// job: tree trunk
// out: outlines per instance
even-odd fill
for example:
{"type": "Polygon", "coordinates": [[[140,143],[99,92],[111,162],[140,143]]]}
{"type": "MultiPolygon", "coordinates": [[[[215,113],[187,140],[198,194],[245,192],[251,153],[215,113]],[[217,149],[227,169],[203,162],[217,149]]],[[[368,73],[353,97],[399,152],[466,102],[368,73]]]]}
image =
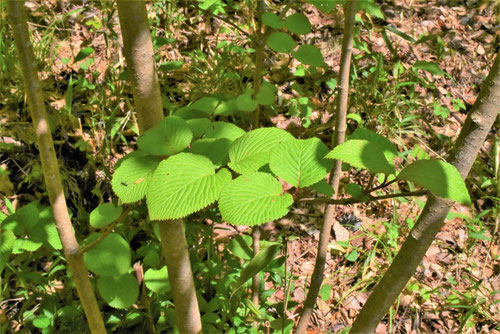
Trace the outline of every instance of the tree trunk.
{"type": "MultiPolygon", "coordinates": [[[[369,298],[352,326],[351,333],[373,333],[390,306],[394,303],[396,299],[414,273],[442,226],[445,218],[453,204],[453,201],[443,199],[430,194],[428,200],[416,224],[386,273],[369,298]]],[[[457,168],[461,175],[465,179],[500,110],[500,71],[499,66],[500,60],[498,54],[492,68],[473,107],[469,113],[452,152],[447,160],[457,168]]]]}
{"type": "Polygon", "coordinates": [[[65,200],[59,169],[44,103],[41,86],[38,76],[35,58],[30,40],[22,1],[7,1],[8,14],[13,30],[14,38],[22,71],[29,108],[32,118],[45,181],[57,229],[70,272],[75,284],[79,298],[82,304],[89,326],[92,333],[106,333],[105,328],[93,290],[91,286],[87,269],[83,259],[83,254],[78,252],[79,246],[74,235],[65,200]]]}
{"type": "MultiPolygon", "coordinates": [[[[125,56],[134,92],[134,103],[136,107],[139,131],[143,132],[157,125],[164,117],[158,80],[154,59],[154,52],[149,27],[145,1],[117,0],[118,10],[123,39],[125,56]]],[[[158,222],[162,241],[162,247],[169,274],[169,278],[174,300],[177,327],[181,333],[201,333],[202,329],[201,320],[194,284],[186,238],[182,220],[158,222]]]]}
{"type": "MultiPolygon", "coordinates": [[[[348,106],[349,84],[349,77],[352,51],[354,27],[356,10],[356,0],[348,0],[344,8],[345,16],[344,31],[339,76],[339,86],[338,105],[335,122],[335,130],[333,144],[333,148],[344,142],[346,129],[346,118],[348,106]]],[[[326,209],[324,220],[320,234],[317,257],[309,289],[302,314],[296,329],[296,333],[305,333],[323,281],[324,272],[331,229],[335,218],[335,205],[328,205],[326,209]]],[[[337,197],[340,179],[342,172],[341,167],[343,163],[339,160],[335,160],[333,169],[330,178],[330,183],[334,191],[334,198],[337,197]]]]}

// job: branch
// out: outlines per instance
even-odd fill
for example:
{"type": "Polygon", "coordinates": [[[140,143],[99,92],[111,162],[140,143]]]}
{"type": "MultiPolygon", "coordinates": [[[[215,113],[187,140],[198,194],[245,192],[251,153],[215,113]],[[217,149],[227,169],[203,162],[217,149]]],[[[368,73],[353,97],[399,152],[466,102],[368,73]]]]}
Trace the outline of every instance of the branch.
{"type": "Polygon", "coordinates": [[[389,194],[378,196],[372,196],[366,195],[365,199],[356,199],[352,197],[343,199],[335,199],[327,197],[311,198],[300,198],[297,202],[306,203],[323,203],[339,205],[354,204],[359,203],[363,203],[375,201],[392,198],[401,197],[422,196],[428,194],[428,190],[422,190],[418,191],[410,192],[405,192],[389,194]]]}

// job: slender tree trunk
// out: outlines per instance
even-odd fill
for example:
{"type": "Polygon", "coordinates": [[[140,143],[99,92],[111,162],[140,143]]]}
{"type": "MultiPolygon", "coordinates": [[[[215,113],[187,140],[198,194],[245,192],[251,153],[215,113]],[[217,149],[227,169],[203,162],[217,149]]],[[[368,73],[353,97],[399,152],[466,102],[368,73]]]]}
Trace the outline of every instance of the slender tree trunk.
{"type": "MultiPolygon", "coordinates": [[[[445,218],[454,202],[433,195],[429,195],[427,202],[417,222],[388,270],[369,298],[352,326],[351,333],[373,333],[390,306],[394,303],[396,299],[414,273],[442,226],[445,218]]],[[[500,110],[500,60],[498,54],[492,68],[471,111],[468,115],[454,148],[448,159],[458,170],[464,180],[468,174],[478,153],[486,138],[500,110]]]]}
{"type": "Polygon", "coordinates": [[[134,103],[136,109],[139,131],[143,132],[159,123],[164,117],[160,90],[154,58],[154,51],[151,38],[151,34],[144,0],[119,0],[117,3],[120,23],[123,41],[123,49],[133,89],[134,103]]]}
{"type": "Polygon", "coordinates": [[[66,259],[88,322],[90,329],[92,333],[106,333],[105,328],[93,290],[91,286],[87,269],[83,259],[83,254],[78,252],[79,247],[73,231],[67,208],[58,165],[44,103],[41,86],[38,76],[36,65],[36,61],[31,43],[24,13],[23,1],[7,1],[7,8],[13,31],[16,46],[22,71],[29,109],[31,114],[36,135],[44,177],[57,229],[66,259]]]}
{"type": "MultiPolygon", "coordinates": [[[[338,104],[335,122],[335,130],[333,144],[333,148],[344,142],[346,129],[346,118],[348,106],[349,84],[349,77],[352,51],[354,27],[356,10],[356,0],[348,0],[344,8],[345,17],[344,30],[339,76],[339,87],[338,104]]],[[[335,218],[335,205],[328,205],[326,209],[325,215],[320,234],[317,257],[311,280],[309,289],[302,314],[296,329],[296,333],[305,333],[317,299],[323,280],[325,266],[331,229],[335,218]]],[[[340,179],[342,172],[341,167],[343,163],[339,160],[335,160],[334,165],[330,177],[330,183],[334,191],[334,198],[337,197],[340,179]]]]}
{"type": "MultiPolygon", "coordinates": [[[[154,59],[154,53],[147,15],[145,0],[117,0],[118,10],[124,45],[124,52],[134,92],[134,103],[136,107],[139,131],[143,132],[157,125],[164,117],[158,80],[154,59]]],[[[184,227],[182,220],[158,222],[162,241],[162,247],[169,274],[169,279],[173,294],[177,327],[181,333],[201,333],[202,329],[201,320],[194,284],[184,227]]]]}

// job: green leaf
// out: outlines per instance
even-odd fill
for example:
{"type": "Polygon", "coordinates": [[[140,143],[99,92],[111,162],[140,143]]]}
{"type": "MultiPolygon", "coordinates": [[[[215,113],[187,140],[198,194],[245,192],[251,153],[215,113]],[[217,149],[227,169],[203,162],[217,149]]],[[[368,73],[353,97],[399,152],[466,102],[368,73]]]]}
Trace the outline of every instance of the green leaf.
{"type": "Polygon", "coordinates": [[[164,62],[159,65],[158,70],[164,72],[166,72],[182,68],[184,62],[180,61],[167,61],[169,62],[164,62]]]}
{"type": "Polygon", "coordinates": [[[328,197],[332,197],[334,193],[333,188],[331,185],[324,180],[320,180],[320,181],[310,186],[310,188],[314,189],[315,191],[328,197]]]}
{"type": "MultiPolygon", "coordinates": [[[[131,258],[130,247],[126,240],[116,233],[111,233],[107,236],[94,247],[84,253],[84,260],[89,270],[97,274],[104,276],[116,276],[125,274],[130,268],[131,258]]],[[[98,238],[101,234],[95,233],[87,238],[87,243],[91,243],[98,238]]]]}
{"type": "Polygon", "coordinates": [[[19,238],[14,241],[14,244],[12,252],[14,254],[19,254],[23,253],[23,251],[33,252],[37,250],[41,247],[43,243],[41,242],[36,242],[29,239],[19,238]]]}
{"type": "Polygon", "coordinates": [[[217,107],[214,112],[214,115],[218,115],[229,116],[236,113],[237,112],[236,99],[232,98],[230,99],[225,101],[221,101],[219,105],[217,107]]]}
{"type": "Polygon", "coordinates": [[[168,271],[166,266],[163,266],[160,270],[153,269],[149,269],[145,272],[144,277],[144,281],[147,288],[154,292],[159,294],[163,294],[170,291],[170,285],[168,275],[168,271]]]}
{"type": "Polygon", "coordinates": [[[13,249],[16,238],[12,231],[6,230],[5,230],[0,233],[0,275],[5,267],[5,266],[8,261],[13,249]]]}
{"type": "Polygon", "coordinates": [[[346,187],[345,192],[350,195],[354,198],[356,199],[361,197],[362,193],[362,188],[358,185],[354,183],[349,183],[346,187]]]}
{"type": "Polygon", "coordinates": [[[242,111],[249,112],[253,111],[257,108],[258,104],[257,101],[253,100],[251,95],[246,93],[238,96],[236,100],[236,105],[238,109],[242,111]]]}
{"type": "Polygon", "coordinates": [[[226,169],[221,169],[216,175],[213,163],[206,157],[189,153],[180,153],[169,158],[160,163],[153,176],[146,196],[150,219],[153,220],[165,220],[182,218],[190,214],[200,210],[216,201],[224,185],[231,180],[231,173],[226,169]]]}
{"type": "Polygon", "coordinates": [[[284,53],[290,53],[296,46],[296,44],[292,37],[286,33],[280,32],[274,32],[270,34],[266,42],[267,46],[271,49],[277,52],[284,53]]]}
{"type": "Polygon", "coordinates": [[[217,98],[210,96],[204,96],[187,107],[191,110],[201,111],[206,113],[210,115],[212,114],[219,103],[219,101],[217,98]]]}
{"type": "Polygon", "coordinates": [[[19,208],[16,212],[9,216],[3,221],[1,226],[3,230],[9,230],[13,232],[16,236],[22,236],[26,234],[29,229],[35,225],[38,221],[40,212],[38,202],[32,202],[19,208]]]}
{"type": "Polygon", "coordinates": [[[116,195],[120,198],[123,203],[132,203],[141,200],[146,194],[147,188],[152,176],[160,161],[156,158],[144,152],[139,151],[135,151],[120,159],[115,166],[115,169],[112,180],[112,188],[116,195]]]}
{"type": "Polygon", "coordinates": [[[247,265],[240,273],[238,280],[233,288],[232,295],[239,289],[243,286],[243,284],[258,273],[270,262],[274,259],[279,252],[280,248],[280,245],[273,245],[260,251],[247,265]]]}
{"type": "Polygon", "coordinates": [[[286,17],[285,22],[285,27],[290,31],[296,34],[301,35],[309,34],[311,31],[311,25],[308,18],[304,15],[301,13],[296,13],[286,17]]]}
{"type": "Polygon", "coordinates": [[[349,137],[349,139],[359,139],[366,140],[376,145],[380,149],[382,150],[385,156],[390,163],[393,158],[397,156],[398,152],[396,147],[393,143],[383,136],[372,131],[362,128],[357,128],[349,137]]]}
{"type": "Polygon", "coordinates": [[[270,12],[266,12],[262,14],[262,22],[266,25],[274,29],[279,29],[283,28],[285,24],[284,23],[276,14],[270,12]]]}
{"type": "Polygon", "coordinates": [[[294,137],[289,133],[281,129],[273,128],[261,128],[249,132],[234,141],[229,150],[230,163],[227,165],[234,171],[241,174],[245,174],[253,172],[269,162],[271,151],[275,149],[276,146],[283,142],[294,139],[294,137]]]}
{"type": "Polygon", "coordinates": [[[244,130],[232,123],[224,122],[213,122],[205,134],[205,138],[213,138],[217,139],[224,138],[229,139],[231,142],[242,136],[246,133],[244,130]]]}
{"type": "Polygon", "coordinates": [[[364,11],[365,13],[384,20],[384,16],[382,10],[371,0],[364,0],[362,1],[358,1],[357,4],[357,11],[364,11]]]}
{"type": "Polygon", "coordinates": [[[166,155],[172,155],[182,151],[183,150],[188,147],[192,139],[193,135],[186,121],[176,116],[167,116],[156,126],[154,128],[150,129],[138,138],[137,143],[139,149],[150,154],[159,156],[166,155]]]}
{"type": "Polygon", "coordinates": [[[33,326],[37,328],[47,328],[51,325],[51,321],[50,320],[47,316],[42,315],[37,317],[33,320],[33,326]]]}
{"type": "Polygon", "coordinates": [[[274,103],[274,101],[276,94],[277,88],[273,85],[265,81],[264,81],[256,97],[257,102],[262,105],[270,105],[274,103]]]}
{"type": "Polygon", "coordinates": [[[104,276],[99,278],[97,282],[97,287],[102,297],[109,306],[119,309],[127,309],[135,303],[139,295],[139,286],[136,278],[131,274],[127,273],[119,276],[104,276]]]}
{"type": "Polygon", "coordinates": [[[357,124],[361,124],[362,123],[362,119],[360,115],[355,113],[349,113],[349,115],[348,113],[346,117],[347,119],[351,119],[355,121],[356,121],[357,124]]]}
{"type": "Polygon", "coordinates": [[[386,159],[383,152],[377,145],[366,140],[357,140],[349,140],[339,145],[326,156],[326,158],[335,159],[339,159],[356,168],[364,168],[373,173],[395,174],[395,167],[389,163],[386,159]]]}
{"type": "Polygon", "coordinates": [[[412,67],[412,68],[417,69],[421,69],[426,71],[434,75],[438,76],[442,76],[445,74],[436,63],[424,61],[417,61],[412,67]]]}
{"type": "Polygon", "coordinates": [[[320,67],[326,66],[323,56],[320,51],[316,46],[312,45],[301,45],[297,51],[292,53],[293,57],[295,58],[304,64],[313,66],[320,67]]]}
{"type": "Polygon", "coordinates": [[[88,57],[94,50],[92,47],[88,47],[81,49],[79,53],[76,56],[74,60],[74,63],[76,63],[88,57]]]}
{"type": "Polygon", "coordinates": [[[256,172],[251,174],[238,177],[230,182],[223,190],[220,196],[219,203],[219,208],[223,219],[229,223],[237,225],[259,225],[282,217],[288,213],[289,207],[293,202],[292,196],[287,193],[283,194],[282,185],[278,180],[268,173],[256,172]]]}
{"type": "Polygon", "coordinates": [[[246,260],[250,260],[253,256],[253,251],[250,247],[252,242],[252,237],[248,235],[239,235],[234,238],[228,243],[227,247],[233,254],[241,259],[246,260]]]}
{"type": "Polygon", "coordinates": [[[272,172],[280,178],[292,185],[296,187],[307,187],[323,179],[333,167],[333,161],[324,159],[325,156],[329,151],[328,147],[318,138],[312,138],[303,140],[296,139],[284,142],[277,146],[272,152],[270,158],[270,167],[272,172]]]}
{"type": "Polygon", "coordinates": [[[95,228],[102,228],[115,221],[119,218],[122,212],[122,206],[116,206],[111,203],[102,203],[90,213],[90,225],[95,228]]]}
{"type": "Polygon", "coordinates": [[[419,160],[405,167],[397,176],[398,179],[410,181],[429,190],[437,196],[453,200],[465,205],[471,205],[471,200],[466,185],[457,169],[449,163],[439,160],[434,159],[430,160],[419,160]]]}
{"type": "Polygon", "coordinates": [[[204,156],[210,159],[216,168],[226,165],[229,161],[229,148],[232,142],[232,141],[226,138],[221,138],[217,139],[213,138],[205,138],[196,141],[192,143],[191,148],[192,153],[204,156]]]}
{"type": "Polygon", "coordinates": [[[190,119],[186,121],[188,126],[193,134],[193,138],[198,138],[204,135],[211,125],[212,124],[210,120],[206,118],[193,118],[195,119],[190,119]]]}
{"type": "Polygon", "coordinates": [[[359,255],[358,251],[356,250],[352,250],[350,253],[345,256],[346,260],[350,262],[354,262],[358,259],[359,255]]]}
{"type": "Polygon", "coordinates": [[[321,288],[319,294],[324,302],[327,302],[330,298],[331,291],[332,289],[332,285],[330,284],[325,284],[321,286],[321,288]]]}
{"type": "Polygon", "coordinates": [[[39,204],[39,210],[40,210],[38,222],[27,231],[29,235],[31,240],[37,242],[42,242],[45,246],[54,248],[58,250],[62,249],[62,246],[55,223],[52,210],[50,207],[45,207],[39,204]]]}

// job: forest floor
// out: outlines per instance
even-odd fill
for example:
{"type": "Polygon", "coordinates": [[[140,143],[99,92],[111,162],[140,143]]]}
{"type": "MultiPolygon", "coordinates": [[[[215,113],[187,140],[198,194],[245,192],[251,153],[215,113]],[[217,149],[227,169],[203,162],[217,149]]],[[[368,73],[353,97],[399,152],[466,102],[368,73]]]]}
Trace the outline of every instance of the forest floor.
{"type": "MultiPolygon", "coordinates": [[[[89,212],[102,200],[109,201],[112,193],[109,184],[113,164],[130,149],[124,141],[134,142],[133,117],[129,114],[131,94],[121,98],[116,92],[127,86],[122,80],[114,83],[108,78],[116,78],[124,66],[117,13],[109,8],[93,7],[92,3],[64,5],[54,0],[41,2],[28,0],[30,28],[35,40],[35,52],[46,61],[40,73],[55,129],[54,137],[61,159],[71,209],[85,208],[89,212]],[[92,61],[85,66],[74,57],[86,48],[92,48],[92,61]],[[68,88],[75,81],[81,94],[70,97],[74,118],[68,111],[68,88]],[[105,133],[115,131],[110,143],[105,133]]],[[[421,147],[430,157],[445,157],[477,96],[479,88],[491,65],[500,40],[498,12],[493,3],[476,1],[377,0],[385,19],[361,15],[359,43],[354,50],[354,65],[360,74],[372,61],[363,55],[375,53],[386,59],[388,69],[398,61],[407,70],[417,61],[435,62],[447,75],[433,75],[426,71],[422,74],[432,85],[415,85],[412,108],[405,116],[419,116],[405,131],[392,131],[402,119],[392,119],[392,124],[373,122],[367,125],[382,133],[392,133],[401,147],[421,147]],[[400,33],[382,34],[385,25],[400,33]],[[422,36],[431,36],[420,43],[414,43],[422,36]],[[385,39],[390,39],[392,51],[385,39]]],[[[498,333],[500,320],[500,273],[499,202],[494,200],[498,175],[495,137],[499,132],[498,123],[484,145],[468,184],[474,206],[455,205],[444,226],[396,305],[378,328],[376,333],[458,333],[498,333]]],[[[387,268],[416,220],[425,201],[424,197],[412,201],[391,199],[369,204],[337,207],[337,220],[333,228],[324,281],[309,333],[337,332],[350,325],[366,301],[370,291],[387,268]],[[362,222],[359,230],[340,224],[351,213],[362,222]]],[[[182,22],[166,21],[150,7],[150,15],[156,35],[176,39],[178,43],[165,42],[157,47],[159,61],[181,61],[183,65],[159,74],[169,103],[183,105],[213,91],[218,84],[210,75],[222,66],[206,58],[220,41],[237,41],[241,36],[234,30],[218,31],[226,23],[213,18],[208,22],[205,17],[178,9],[187,18],[182,22]]],[[[19,74],[4,69],[0,94],[0,144],[10,144],[23,149],[0,151],[0,163],[10,174],[0,174],[0,192],[18,206],[42,197],[43,182],[28,115],[19,111],[24,102],[22,90],[15,85],[19,74]]],[[[280,220],[263,226],[263,239],[274,240],[279,235],[299,236],[288,243],[288,268],[296,278],[290,298],[298,305],[287,311],[287,316],[297,322],[306,293],[305,287],[313,271],[324,205],[313,204],[297,208],[280,220]]],[[[326,15],[311,5],[304,6],[314,31],[308,37],[319,45],[331,72],[338,73],[343,19],[342,10],[326,15]]],[[[269,55],[270,79],[281,87],[283,100],[294,98],[290,78],[282,74],[283,65],[294,71],[298,65],[269,55]]],[[[263,124],[288,129],[298,138],[307,138],[309,131],[300,117],[279,111],[263,124]]],[[[334,98],[319,95],[311,116],[314,125],[330,124],[332,113],[326,105],[334,103],[334,98]]],[[[222,223],[215,226],[215,239],[221,249],[236,235],[249,232],[246,227],[235,228],[222,223]]],[[[369,82],[352,87],[351,112],[361,109],[362,90],[369,86],[369,82]]],[[[361,182],[369,177],[363,172],[346,172],[344,182],[361,182]]],[[[277,290],[269,300],[282,301],[287,297],[283,289],[266,282],[266,288],[277,290]]],[[[394,72],[389,70],[385,86],[395,86],[394,72]]],[[[328,129],[321,134],[326,143],[332,135],[328,129]]],[[[229,60],[226,66],[245,71],[229,60]]],[[[0,208],[7,215],[7,206],[2,204],[0,208]]],[[[356,80],[368,80],[360,75],[356,80]]],[[[349,128],[357,124],[350,120],[349,128]]],[[[236,16],[233,21],[245,20],[236,16]]]]}

